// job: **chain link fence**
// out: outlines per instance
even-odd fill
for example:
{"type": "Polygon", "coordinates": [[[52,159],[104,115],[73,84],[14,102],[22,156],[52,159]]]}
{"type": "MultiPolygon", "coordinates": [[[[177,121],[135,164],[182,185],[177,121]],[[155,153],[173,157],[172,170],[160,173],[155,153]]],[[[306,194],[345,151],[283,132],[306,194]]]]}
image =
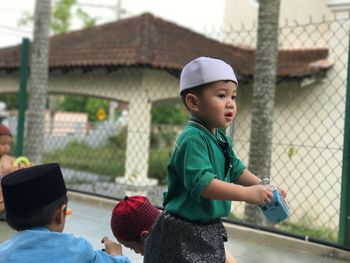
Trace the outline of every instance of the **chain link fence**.
{"type": "MultiPolygon", "coordinates": [[[[333,66],[325,75],[313,76],[308,76],[301,80],[297,76],[279,77],[276,92],[272,145],[272,160],[271,179],[273,183],[283,186],[289,191],[287,199],[290,210],[290,216],[287,222],[276,226],[280,229],[336,242],[339,223],[342,166],[344,131],[346,80],[347,69],[348,44],[349,20],[339,20],[325,21],[303,25],[291,25],[287,24],[281,27],[279,33],[279,45],[281,49],[299,49],[303,51],[327,48],[329,53],[327,59],[333,66]]],[[[243,160],[248,164],[250,125],[250,110],[252,88],[240,86],[239,93],[238,115],[234,125],[235,149],[243,160]]],[[[250,40],[254,46],[255,40],[254,36],[256,29],[243,34],[240,39],[240,32],[228,33],[224,39],[237,45],[247,44],[250,40]]],[[[244,220],[244,204],[238,202],[234,213],[239,219],[244,220]]],[[[295,63],[291,57],[290,64],[295,63]]]]}
{"type": "MultiPolygon", "coordinates": [[[[71,67],[51,68],[49,80],[50,103],[46,114],[43,162],[59,162],[63,169],[68,188],[120,198],[127,194],[147,194],[154,204],[162,206],[162,194],[166,189],[166,168],[176,137],[186,124],[188,116],[177,94],[179,82],[178,74],[145,67],[126,68],[86,66],[78,69],[71,67]]],[[[329,53],[325,60],[314,62],[333,66],[319,74],[297,75],[279,75],[276,91],[272,145],[271,181],[287,189],[290,217],[286,222],[271,227],[328,241],[337,242],[339,223],[344,123],[349,20],[345,19],[298,25],[285,24],[279,28],[280,49],[299,50],[307,55],[308,50],[323,49],[329,53]]],[[[247,164],[249,154],[252,84],[252,76],[240,83],[238,98],[238,113],[233,126],[233,136],[236,154],[247,164]]],[[[18,72],[11,70],[1,70],[0,75],[1,100],[7,101],[9,114],[5,121],[16,135],[17,121],[17,94],[12,92],[18,89],[18,72]]],[[[255,44],[256,29],[233,30],[229,28],[209,35],[222,41],[236,46],[254,48],[255,44]]],[[[244,203],[235,202],[230,218],[244,222],[244,203]]],[[[295,63],[292,57],[287,63],[295,63]]]]}

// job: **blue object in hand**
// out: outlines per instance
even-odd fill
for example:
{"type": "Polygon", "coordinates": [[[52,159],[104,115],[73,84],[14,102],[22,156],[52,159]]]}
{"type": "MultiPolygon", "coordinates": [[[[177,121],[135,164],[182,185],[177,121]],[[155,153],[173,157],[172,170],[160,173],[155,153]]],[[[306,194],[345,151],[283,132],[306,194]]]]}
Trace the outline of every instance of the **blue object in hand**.
{"type": "Polygon", "coordinates": [[[275,186],[271,186],[273,187],[273,198],[270,202],[263,205],[258,205],[258,206],[267,219],[272,223],[279,223],[287,219],[288,217],[288,213],[289,209],[287,204],[281,194],[275,186]]]}

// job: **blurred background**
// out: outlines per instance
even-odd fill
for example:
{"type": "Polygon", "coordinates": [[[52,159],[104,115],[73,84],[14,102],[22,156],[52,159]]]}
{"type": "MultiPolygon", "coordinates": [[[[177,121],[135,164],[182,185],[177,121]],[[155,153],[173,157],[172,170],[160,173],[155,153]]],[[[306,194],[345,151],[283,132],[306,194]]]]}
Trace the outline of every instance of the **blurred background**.
{"type": "MultiPolygon", "coordinates": [[[[33,61],[34,26],[39,13],[35,13],[35,1],[1,1],[0,32],[0,121],[9,126],[15,137],[12,149],[12,155],[26,155],[35,163],[59,162],[63,169],[65,179],[69,189],[122,199],[126,194],[146,194],[156,206],[162,206],[162,193],[166,191],[167,177],[166,168],[176,137],[187,123],[188,115],[178,96],[179,77],[182,67],[194,57],[207,56],[220,58],[231,64],[238,76],[238,114],[232,126],[225,131],[233,138],[235,153],[249,166],[253,159],[258,168],[252,165],[252,170],[261,177],[269,177],[274,184],[280,185],[288,190],[289,220],[273,226],[263,220],[257,209],[246,207],[244,203],[234,202],[229,221],[268,229],[300,237],[309,237],[321,242],[350,246],[348,213],[350,194],[342,184],[349,182],[348,159],[344,153],[348,139],[345,128],[350,112],[346,112],[346,100],[349,42],[349,20],[350,1],[302,0],[280,0],[277,40],[276,69],[271,75],[273,82],[273,96],[261,98],[268,102],[259,106],[254,103],[254,90],[260,84],[253,81],[259,79],[263,83],[268,77],[256,78],[259,70],[256,66],[257,45],[264,42],[264,35],[258,35],[259,2],[254,0],[188,1],[135,0],[103,1],[51,0],[51,18],[49,34],[46,91],[38,100],[32,93],[36,86],[31,74],[35,72],[33,61]],[[265,120],[272,125],[267,134],[254,135],[252,128],[256,121],[265,120]],[[264,105],[272,105],[272,114],[263,117],[264,105]],[[27,110],[41,113],[40,118],[29,114],[27,110]],[[266,136],[270,139],[267,145],[259,146],[266,136]],[[256,145],[261,151],[252,151],[252,145],[256,145]],[[35,106],[40,104],[44,106],[35,110],[35,106]],[[265,155],[271,156],[266,164],[265,155]],[[29,72],[23,72],[29,66],[29,72]]],[[[273,33],[267,30],[266,39],[273,33]]],[[[266,58],[266,67],[270,60],[266,58]]]]}

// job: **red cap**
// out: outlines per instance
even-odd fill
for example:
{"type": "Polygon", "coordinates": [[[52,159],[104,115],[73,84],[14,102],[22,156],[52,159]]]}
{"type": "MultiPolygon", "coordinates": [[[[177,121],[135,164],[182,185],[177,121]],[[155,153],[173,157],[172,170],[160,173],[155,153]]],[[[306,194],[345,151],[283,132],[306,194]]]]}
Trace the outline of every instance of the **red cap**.
{"type": "Polygon", "coordinates": [[[0,124],[0,136],[10,136],[12,137],[11,131],[6,126],[2,124],[0,124]]]}
{"type": "Polygon", "coordinates": [[[156,207],[152,205],[147,197],[141,196],[134,196],[126,197],[115,206],[113,210],[110,223],[112,231],[114,235],[117,239],[126,240],[130,240],[139,237],[142,231],[149,231],[154,223],[158,217],[160,213],[156,207]]]}

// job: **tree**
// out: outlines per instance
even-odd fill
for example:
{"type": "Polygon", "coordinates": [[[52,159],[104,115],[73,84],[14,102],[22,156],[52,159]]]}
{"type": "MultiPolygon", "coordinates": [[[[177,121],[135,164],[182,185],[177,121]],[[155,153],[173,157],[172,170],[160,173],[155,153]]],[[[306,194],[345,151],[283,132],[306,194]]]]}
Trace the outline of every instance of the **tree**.
{"type": "MultiPolygon", "coordinates": [[[[52,14],[51,18],[52,18],[50,27],[52,34],[59,34],[68,32],[70,29],[72,20],[75,16],[79,19],[82,24],[83,28],[94,26],[96,23],[96,18],[91,16],[80,8],[76,8],[75,13],[73,11],[73,7],[77,4],[77,0],[60,0],[56,1],[52,9],[52,14]]],[[[27,11],[22,13],[22,16],[18,22],[18,26],[27,25],[34,21],[34,16],[27,11]]]]}
{"type": "Polygon", "coordinates": [[[26,137],[24,151],[31,161],[38,164],[41,163],[41,155],[43,146],[45,115],[47,94],[48,72],[49,44],[49,35],[51,11],[51,0],[36,0],[35,13],[34,38],[31,50],[31,62],[30,66],[31,72],[29,82],[29,94],[30,92],[27,114],[27,124],[26,137]]]}
{"type": "MultiPolygon", "coordinates": [[[[58,34],[68,32],[71,27],[71,23],[74,15],[73,11],[73,6],[77,4],[77,0],[60,0],[56,2],[53,8],[51,28],[54,34],[58,34]]],[[[75,15],[77,16],[82,23],[84,28],[94,26],[96,23],[96,18],[91,17],[85,12],[81,8],[77,8],[75,15]]]]}
{"type": "MultiPolygon", "coordinates": [[[[51,31],[55,34],[59,34],[68,32],[71,26],[71,23],[74,16],[78,17],[82,23],[84,28],[94,26],[96,23],[96,18],[90,16],[80,8],[77,8],[75,14],[73,11],[73,7],[77,4],[77,0],[58,0],[54,5],[52,9],[52,13],[50,27],[51,31]]],[[[50,115],[50,122],[49,133],[51,134],[53,131],[54,121],[55,115],[60,106],[61,102],[65,99],[60,96],[54,95],[50,95],[48,98],[48,103],[50,115]]],[[[34,16],[27,12],[23,13],[22,17],[19,21],[18,25],[26,25],[34,21],[34,16]]]]}
{"type": "Polygon", "coordinates": [[[151,121],[152,119],[152,124],[159,124],[178,125],[185,125],[188,119],[188,114],[184,108],[181,104],[177,104],[175,105],[160,105],[153,107],[152,108],[152,116],[151,121]]]}
{"type": "MultiPolygon", "coordinates": [[[[278,27],[280,0],[259,0],[259,11],[256,56],[254,77],[252,107],[251,133],[250,138],[251,138],[249,154],[249,170],[256,174],[262,178],[270,178],[272,142],[273,124],[273,115],[275,100],[276,72],[278,49],[278,27]]],[[[245,209],[245,216],[247,221],[253,223],[258,223],[262,220],[257,216],[257,206],[247,205],[245,209]]]]}
{"type": "MultiPolygon", "coordinates": [[[[76,5],[77,0],[59,0],[53,7],[52,17],[51,30],[56,34],[64,33],[68,32],[71,26],[71,22],[74,15],[72,11],[74,5],[76,5]]],[[[53,131],[55,115],[60,106],[61,101],[65,101],[63,97],[55,95],[49,95],[49,101],[50,123],[50,135],[53,131]]],[[[83,27],[90,27],[96,25],[96,18],[91,17],[85,12],[81,9],[79,7],[76,11],[76,15],[80,20],[83,24],[83,27]]]]}

